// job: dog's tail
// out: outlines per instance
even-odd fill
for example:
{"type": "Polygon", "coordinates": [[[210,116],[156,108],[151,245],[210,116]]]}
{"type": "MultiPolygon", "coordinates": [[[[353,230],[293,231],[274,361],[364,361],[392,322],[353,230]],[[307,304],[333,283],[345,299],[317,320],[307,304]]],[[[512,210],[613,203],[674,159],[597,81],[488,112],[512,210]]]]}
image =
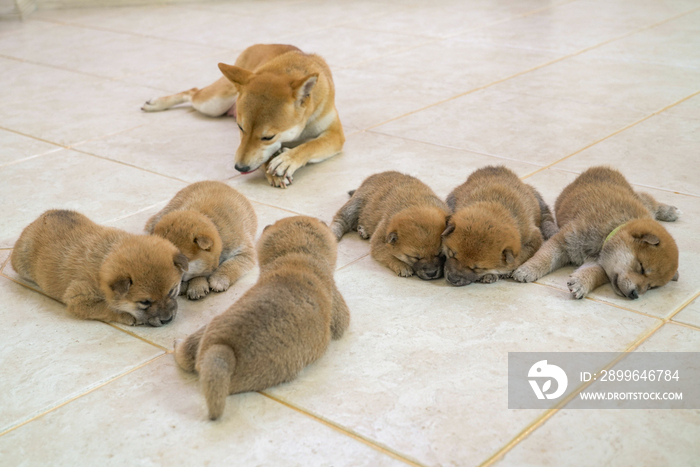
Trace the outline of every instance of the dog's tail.
{"type": "Polygon", "coordinates": [[[194,372],[197,354],[201,338],[207,326],[203,326],[196,332],[184,339],[176,339],[174,345],[174,356],[177,363],[182,369],[188,372],[194,372]]]}
{"type": "Polygon", "coordinates": [[[230,392],[231,378],[235,368],[235,356],[232,349],[228,346],[219,344],[209,347],[200,362],[199,368],[200,378],[203,390],[207,403],[210,420],[216,420],[221,416],[225,408],[226,398],[230,392]]]}
{"type": "Polygon", "coordinates": [[[531,186],[531,188],[538,202],[541,214],[541,220],[540,227],[544,240],[547,240],[556,234],[559,230],[549,206],[545,202],[539,192],[531,186]]]}
{"type": "Polygon", "coordinates": [[[331,224],[331,229],[339,242],[345,233],[351,230],[356,230],[362,203],[362,199],[359,197],[353,196],[357,190],[352,190],[348,192],[351,197],[335,215],[331,224]]]}
{"type": "Polygon", "coordinates": [[[349,192],[348,190],[348,195],[352,197],[354,194],[356,190],[350,190],[349,192]]]}

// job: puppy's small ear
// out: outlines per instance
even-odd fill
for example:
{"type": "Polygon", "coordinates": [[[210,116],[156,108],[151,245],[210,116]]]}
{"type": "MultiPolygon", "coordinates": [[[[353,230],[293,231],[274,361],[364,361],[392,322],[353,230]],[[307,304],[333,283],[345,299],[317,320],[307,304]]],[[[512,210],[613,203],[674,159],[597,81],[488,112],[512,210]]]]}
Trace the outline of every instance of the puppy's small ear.
{"type": "Polygon", "coordinates": [[[194,241],[201,249],[209,252],[213,244],[213,240],[209,237],[205,235],[201,235],[203,236],[196,237],[194,241]]]}
{"type": "Polygon", "coordinates": [[[508,265],[512,265],[514,263],[515,259],[513,253],[513,251],[509,248],[505,248],[502,253],[503,257],[503,261],[508,265]]]}
{"type": "Polygon", "coordinates": [[[219,63],[218,66],[223,75],[230,81],[234,84],[238,86],[245,86],[250,80],[253,74],[252,72],[235,66],[229,65],[223,63],[219,63]]]}
{"type": "Polygon", "coordinates": [[[263,232],[264,232],[272,226],[273,225],[269,224],[265,226],[263,230],[263,232]]]}
{"type": "Polygon", "coordinates": [[[389,233],[386,238],[386,243],[390,244],[392,245],[396,243],[398,239],[398,236],[396,231],[393,231],[389,233]]]}
{"type": "Polygon", "coordinates": [[[658,245],[660,243],[660,239],[657,236],[650,233],[645,233],[647,234],[635,235],[634,237],[636,240],[647,243],[654,246],[658,245]]]}
{"type": "Polygon", "coordinates": [[[450,221],[450,217],[448,216],[446,223],[446,227],[445,229],[441,235],[443,238],[451,234],[455,229],[455,224],[450,221]]]}
{"type": "Polygon", "coordinates": [[[291,85],[293,93],[296,99],[296,104],[301,105],[310,94],[317,81],[318,77],[318,73],[315,73],[304,78],[294,81],[291,85]]]}
{"type": "Polygon", "coordinates": [[[679,279],[679,273],[677,270],[671,280],[674,281],[678,281],[679,279]]]}
{"type": "Polygon", "coordinates": [[[128,292],[132,284],[131,277],[124,277],[119,279],[118,279],[111,284],[110,283],[110,287],[116,296],[125,296],[128,292]]]}
{"type": "Polygon", "coordinates": [[[189,262],[186,256],[180,253],[178,253],[174,258],[174,264],[181,272],[185,272],[187,271],[189,266],[189,262]]]}

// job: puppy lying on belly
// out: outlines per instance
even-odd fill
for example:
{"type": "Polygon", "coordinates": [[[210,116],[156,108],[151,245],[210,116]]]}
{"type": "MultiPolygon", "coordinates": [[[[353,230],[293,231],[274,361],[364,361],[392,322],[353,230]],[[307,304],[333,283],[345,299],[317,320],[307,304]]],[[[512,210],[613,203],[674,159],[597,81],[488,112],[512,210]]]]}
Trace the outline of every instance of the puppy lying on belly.
{"type": "Polygon", "coordinates": [[[357,230],[360,236],[365,239],[370,238],[371,254],[374,259],[388,267],[400,276],[409,277],[415,272],[421,279],[428,280],[442,277],[444,259],[441,255],[441,234],[444,230],[449,212],[447,207],[429,187],[416,178],[392,171],[372,175],[366,179],[357,190],[350,192],[352,198],[335,214],[331,227],[338,240],[348,231],[357,230]]]}
{"type": "Polygon", "coordinates": [[[678,280],[678,248],[670,234],[656,220],[675,221],[681,212],[675,207],[659,203],[646,193],[636,193],[622,175],[616,170],[605,167],[594,167],[581,174],[577,179],[565,188],[556,201],[555,212],[560,231],[547,242],[534,257],[513,273],[515,279],[522,282],[533,281],[569,263],[581,266],[571,275],[567,285],[574,298],[580,299],[599,286],[609,282],[616,294],[635,300],[650,288],[663,286],[671,280],[678,280]]]}
{"type": "Polygon", "coordinates": [[[469,176],[466,182],[451,192],[447,199],[447,203],[453,213],[443,234],[443,250],[447,258],[445,266],[445,278],[451,285],[462,286],[478,281],[488,283],[498,280],[499,276],[509,276],[512,271],[532,256],[540,247],[544,238],[550,238],[557,230],[551,212],[540,195],[533,187],[522,182],[515,173],[503,166],[495,167],[489,166],[476,171],[469,176]]]}
{"type": "Polygon", "coordinates": [[[202,298],[211,290],[218,292],[224,291],[254,266],[254,239],[257,228],[257,218],[252,205],[247,198],[234,189],[223,183],[214,181],[205,181],[192,184],[179,191],[166,207],[147,221],[146,231],[169,240],[185,254],[189,261],[189,269],[183,277],[183,286],[181,292],[193,300],[202,298]]]}
{"type": "Polygon", "coordinates": [[[337,244],[329,228],[317,219],[304,216],[284,218],[265,229],[258,243],[258,261],[261,269],[258,282],[225,312],[184,340],[175,342],[175,359],[185,371],[198,371],[212,421],[219,418],[223,412],[227,395],[235,393],[260,390],[294,379],[304,367],[321,357],[332,338],[340,339],[349,323],[349,310],[334,281],[337,244]]]}
{"type": "Polygon", "coordinates": [[[177,310],[177,297],[183,272],[188,268],[187,258],[170,242],[158,237],[132,234],[113,228],[100,226],[78,212],[63,210],[51,210],[44,213],[24,230],[14,247],[11,258],[13,268],[24,278],[36,283],[49,296],[68,305],[66,310],[78,318],[111,321],[129,325],[149,324],[156,327],[166,324],[174,318],[177,310]]]}

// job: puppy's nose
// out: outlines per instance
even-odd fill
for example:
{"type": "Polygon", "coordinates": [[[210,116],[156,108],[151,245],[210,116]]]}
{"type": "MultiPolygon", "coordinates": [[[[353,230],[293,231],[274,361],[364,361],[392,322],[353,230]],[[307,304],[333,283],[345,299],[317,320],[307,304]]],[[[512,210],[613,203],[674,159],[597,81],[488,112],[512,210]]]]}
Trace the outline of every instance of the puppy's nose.
{"type": "Polygon", "coordinates": [[[167,324],[172,321],[173,317],[172,315],[170,318],[165,319],[161,319],[161,324],[163,325],[167,324]]]}
{"type": "Polygon", "coordinates": [[[243,173],[249,172],[250,171],[250,167],[248,166],[237,164],[235,164],[235,169],[240,172],[243,173]]]}
{"type": "Polygon", "coordinates": [[[628,297],[631,299],[635,299],[639,298],[639,295],[636,289],[633,289],[633,290],[629,292],[628,297]]]}
{"type": "Polygon", "coordinates": [[[437,269],[431,270],[426,270],[425,273],[426,276],[431,279],[434,279],[438,277],[440,273],[440,270],[436,268],[437,269]]]}

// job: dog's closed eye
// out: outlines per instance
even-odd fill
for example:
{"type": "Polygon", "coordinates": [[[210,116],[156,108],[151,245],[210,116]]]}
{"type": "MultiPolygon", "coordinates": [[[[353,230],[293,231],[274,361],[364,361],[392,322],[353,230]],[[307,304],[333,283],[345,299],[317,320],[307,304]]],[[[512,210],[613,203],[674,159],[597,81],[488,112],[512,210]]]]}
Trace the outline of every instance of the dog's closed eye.
{"type": "Polygon", "coordinates": [[[277,135],[270,135],[272,136],[267,136],[261,137],[261,140],[264,141],[271,141],[277,135]]]}

